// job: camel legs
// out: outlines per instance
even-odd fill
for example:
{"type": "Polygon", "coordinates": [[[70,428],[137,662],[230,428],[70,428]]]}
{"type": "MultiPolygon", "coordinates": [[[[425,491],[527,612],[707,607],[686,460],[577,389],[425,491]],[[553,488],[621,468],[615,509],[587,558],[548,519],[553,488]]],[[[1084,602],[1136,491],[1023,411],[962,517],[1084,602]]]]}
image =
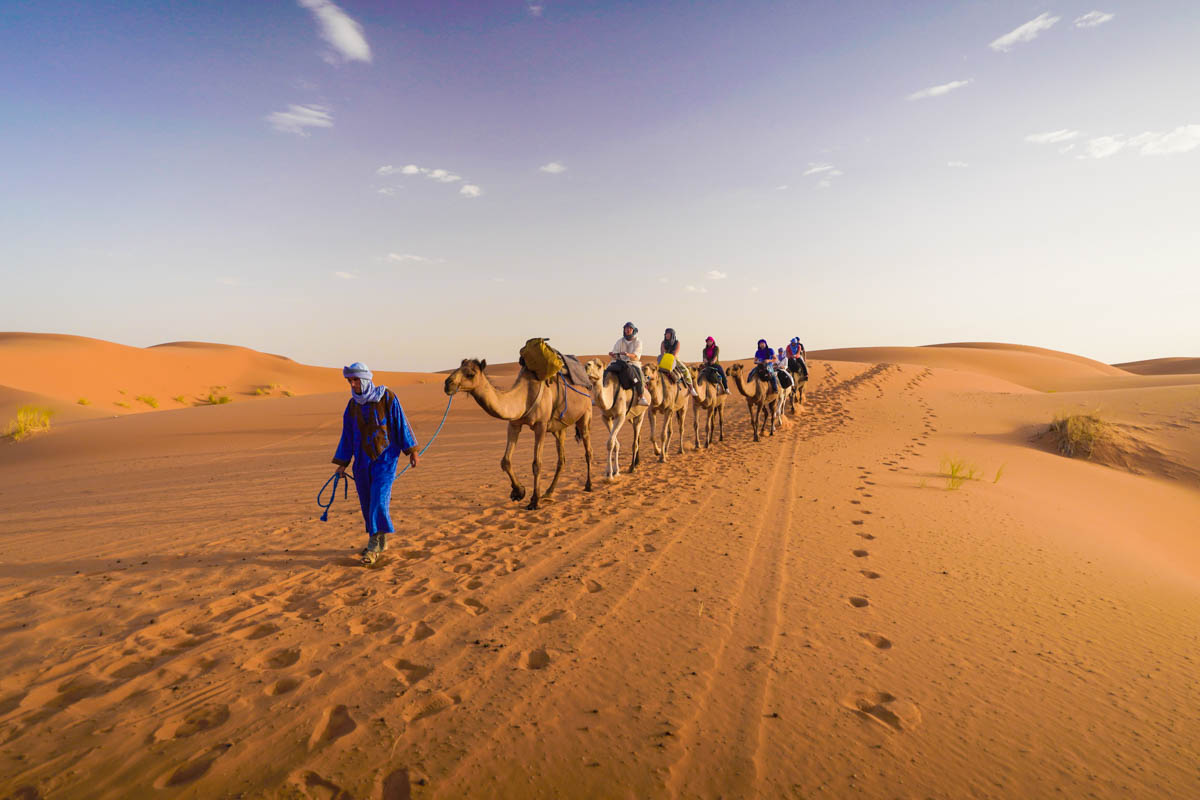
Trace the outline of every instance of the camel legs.
{"type": "Polygon", "coordinates": [[[695,449],[698,450],[701,448],[699,436],[698,432],[699,428],[699,420],[701,407],[698,406],[694,411],[693,418],[693,426],[695,449]]]}
{"type": "Polygon", "coordinates": [[[508,426],[506,447],[500,464],[503,471],[508,475],[511,485],[510,499],[518,501],[524,498],[526,492],[523,486],[518,480],[512,470],[512,456],[520,434],[521,424],[511,422],[508,426]]]}
{"type": "Polygon", "coordinates": [[[639,462],[640,454],[640,440],[642,427],[645,421],[645,413],[637,417],[630,423],[633,431],[633,438],[631,464],[629,470],[632,475],[639,462]]]}
{"type": "Polygon", "coordinates": [[[679,455],[685,454],[685,437],[684,428],[687,411],[686,404],[683,409],[675,412],[676,420],[678,424],[679,438],[679,455]]]}
{"type": "Polygon", "coordinates": [[[586,469],[586,476],[585,491],[592,491],[591,469],[592,465],[592,451],[590,439],[590,413],[586,413],[576,424],[576,438],[582,442],[585,451],[586,469]]]}
{"type": "Polygon", "coordinates": [[[619,431],[623,424],[623,416],[620,420],[605,416],[605,423],[608,429],[608,438],[606,448],[607,453],[606,478],[610,480],[616,480],[619,474],[619,451],[620,447],[618,437],[619,431]]]}
{"type": "Polygon", "coordinates": [[[533,482],[531,498],[529,504],[525,507],[529,510],[537,510],[539,502],[539,483],[542,461],[542,449],[546,432],[546,427],[544,423],[538,423],[532,426],[534,434],[534,455],[532,467],[533,475],[533,482]]]}
{"type": "Polygon", "coordinates": [[[557,460],[556,468],[553,477],[549,486],[542,495],[542,499],[546,499],[550,497],[555,488],[565,462],[565,429],[562,429],[552,432],[556,442],[557,460]]]}
{"type": "Polygon", "coordinates": [[[758,424],[758,407],[749,399],[747,399],[747,405],[752,427],[753,441],[759,441],[758,424]]]}
{"type": "Polygon", "coordinates": [[[667,459],[667,453],[671,437],[671,426],[672,412],[666,410],[663,414],[663,430],[661,442],[661,448],[656,447],[660,462],[665,462],[667,459]]]}

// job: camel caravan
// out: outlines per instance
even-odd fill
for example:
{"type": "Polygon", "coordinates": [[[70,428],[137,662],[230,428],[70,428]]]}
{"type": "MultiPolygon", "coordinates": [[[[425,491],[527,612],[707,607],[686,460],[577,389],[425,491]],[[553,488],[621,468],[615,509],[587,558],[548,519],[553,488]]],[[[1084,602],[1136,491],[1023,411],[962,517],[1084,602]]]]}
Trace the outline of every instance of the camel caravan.
{"type": "Polygon", "coordinates": [[[689,366],[678,358],[680,345],[672,328],[666,329],[657,361],[644,363],[636,326],[627,322],[606,363],[595,358],[582,365],[574,355],[563,355],[542,338],[529,339],[520,352],[520,370],[512,387],[500,389],[486,376],[486,360],[466,359],[445,379],[444,390],[448,396],[467,392],[488,415],[508,422],[507,441],[500,465],[511,482],[510,499],[519,501],[530,495],[526,508],[533,510],[553,493],[565,462],[565,434],[573,426],[576,440],[583,445],[586,465],[585,491],[592,491],[590,426],[594,408],[599,411],[607,430],[605,476],[610,482],[620,477],[620,431],[628,423],[634,432],[628,470],[632,474],[638,468],[643,425],[649,419],[651,444],[659,462],[665,462],[673,445],[683,455],[686,417],[692,411],[694,450],[709,449],[715,441],[724,442],[724,410],[733,386],[746,399],[753,441],[774,433],[789,412],[796,415],[803,405],[808,370],[804,348],[797,336],[776,354],[760,339],[752,368],[736,363],[726,372],[719,362],[719,349],[711,336],[706,340],[702,362],[689,366]],[[533,484],[528,492],[512,470],[512,455],[524,427],[534,431],[533,484]],[[540,493],[543,443],[547,432],[555,438],[557,458],[554,474],[544,493],[540,493]],[[704,420],[703,437],[700,428],[701,415],[704,420]]]}

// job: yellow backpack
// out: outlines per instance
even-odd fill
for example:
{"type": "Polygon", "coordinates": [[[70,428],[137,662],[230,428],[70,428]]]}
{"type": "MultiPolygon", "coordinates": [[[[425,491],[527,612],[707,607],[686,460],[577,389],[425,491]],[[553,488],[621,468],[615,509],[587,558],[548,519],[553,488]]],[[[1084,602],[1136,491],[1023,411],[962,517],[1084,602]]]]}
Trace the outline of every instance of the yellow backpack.
{"type": "Polygon", "coordinates": [[[520,364],[536,375],[540,380],[550,380],[564,368],[564,362],[557,352],[547,344],[548,338],[530,338],[520,350],[520,364]]]}

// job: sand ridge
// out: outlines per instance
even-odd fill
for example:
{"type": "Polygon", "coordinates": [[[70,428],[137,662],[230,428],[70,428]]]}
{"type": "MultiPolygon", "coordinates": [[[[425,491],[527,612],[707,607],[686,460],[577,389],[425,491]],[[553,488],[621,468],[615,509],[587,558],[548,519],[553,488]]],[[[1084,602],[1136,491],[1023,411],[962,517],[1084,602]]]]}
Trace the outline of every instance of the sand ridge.
{"type": "MultiPolygon", "coordinates": [[[[172,796],[360,797],[577,796],[703,797],[720,796],[1186,796],[1195,786],[1196,740],[1194,663],[1200,620],[1200,546],[1193,534],[1200,489],[1183,479],[1065,459],[1033,441],[1055,412],[1100,403],[1186,467],[1200,463],[1180,439],[1200,421],[1200,400],[1188,385],[1045,393],[1026,386],[1043,378],[1047,356],[1026,352],[1028,376],[978,349],[977,369],[814,359],[807,406],[774,435],[752,443],[742,398],[729,398],[725,443],[666,462],[646,453],[638,474],[582,492],[581,448],[571,442],[556,499],[531,513],[510,502],[498,462],[505,428],[461,395],[453,400],[447,426],[421,465],[396,484],[396,544],[377,568],[363,569],[352,556],[363,538],[355,502],[337,499],[328,523],[319,523],[314,493],[328,475],[346,393],[334,392],[81,422],[0,450],[0,658],[0,790],[52,797],[125,797],[132,787],[172,796]],[[983,475],[948,492],[940,462],[947,456],[974,461],[983,475]]],[[[447,400],[437,383],[396,389],[422,442],[436,426],[447,400]]],[[[527,479],[530,455],[527,435],[514,463],[527,479]]]]}

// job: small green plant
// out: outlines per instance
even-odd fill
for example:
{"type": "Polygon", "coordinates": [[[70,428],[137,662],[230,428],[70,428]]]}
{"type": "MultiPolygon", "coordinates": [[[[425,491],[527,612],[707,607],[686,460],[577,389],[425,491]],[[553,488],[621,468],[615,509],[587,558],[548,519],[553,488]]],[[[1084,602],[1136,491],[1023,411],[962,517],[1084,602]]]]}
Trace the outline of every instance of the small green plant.
{"type": "Polygon", "coordinates": [[[1002,463],[998,468],[994,477],[993,484],[997,484],[1001,478],[1004,472],[1006,467],[1006,463],[1002,463]]]}
{"type": "Polygon", "coordinates": [[[1072,457],[1079,455],[1090,459],[1096,445],[1105,435],[1106,424],[1096,413],[1082,413],[1084,414],[1058,415],[1051,424],[1050,431],[1056,438],[1059,451],[1065,456],[1072,457]]]}
{"type": "Polygon", "coordinates": [[[152,408],[158,408],[159,403],[155,397],[147,395],[141,395],[136,397],[136,400],[141,402],[152,408]]]}
{"type": "Polygon", "coordinates": [[[201,404],[213,405],[226,404],[232,402],[232,397],[221,392],[227,387],[223,386],[213,386],[207,395],[202,396],[200,400],[201,404]]]}
{"type": "Polygon", "coordinates": [[[114,405],[127,409],[131,407],[129,403],[125,401],[115,401],[114,405]]]}
{"type": "Polygon", "coordinates": [[[947,477],[946,490],[955,490],[961,487],[967,480],[976,480],[980,474],[979,468],[974,464],[968,462],[964,459],[956,457],[943,457],[941,464],[941,470],[947,477]]]}
{"type": "Polygon", "coordinates": [[[77,400],[77,404],[84,406],[90,405],[90,400],[85,397],[81,397],[77,400]]]}
{"type": "Polygon", "coordinates": [[[15,419],[9,422],[5,430],[4,435],[18,441],[34,433],[50,429],[51,419],[54,412],[50,409],[38,406],[27,405],[19,408],[15,419]]]}
{"type": "Polygon", "coordinates": [[[256,396],[264,396],[269,395],[272,391],[270,387],[264,386],[256,387],[253,393],[256,396]]]}
{"type": "Polygon", "coordinates": [[[173,397],[172,399],[176,402],[182,404],[186,404],[186,399],[184,395],[180,394],[173,397]]]}

